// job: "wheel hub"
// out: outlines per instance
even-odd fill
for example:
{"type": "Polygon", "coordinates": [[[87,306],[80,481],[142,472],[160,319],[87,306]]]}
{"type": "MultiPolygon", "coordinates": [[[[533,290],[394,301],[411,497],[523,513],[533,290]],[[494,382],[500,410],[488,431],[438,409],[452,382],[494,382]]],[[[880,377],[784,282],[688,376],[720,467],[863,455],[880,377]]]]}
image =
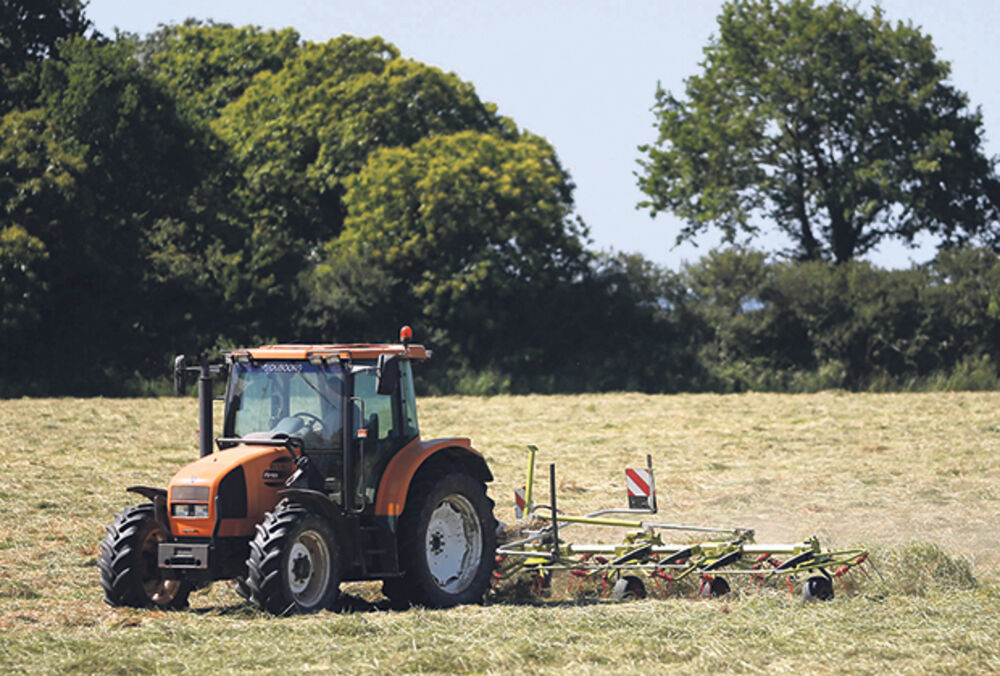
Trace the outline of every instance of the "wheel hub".
{"type": "Polygon", "coordinates": [[[158,565],[157,550],[159,543],[164,540],[163,536],[158,526],[151,526],[142,538],[140,548],[140,572],[143,588],[148,599],[153,603],[159,606],[165,606],[171,603],[177,595],[181,588],[181,581],[163,578],[158,565]]]}
{"type": "Polygon", "coordinates": [[[431,514],[427,530],[425,545],[429,572],[438,586],[449,593],[456,593],[465,589],[476,575],[483,544],[483,539],[478,517],[474,508],[467,498],[459,494],[452,494],[440,501],[431,514]]]}
{"type": "Polygon", "coordinates": [[[292,565],[293,581],[300,584],[306,581],[310,575],[312,566],[307,552],[300,551],[294,559],[292,565]]]}
{"type": "Polygon", "coordinates": [[[291,546],[287,559],[285,574],[288,588],[296,602],[305,607],[312,607],[321,600],[327,589],[331,571],[331,557],[324,538],[320,533],[312,530],[305,530],[297,536],[291,546]]]}

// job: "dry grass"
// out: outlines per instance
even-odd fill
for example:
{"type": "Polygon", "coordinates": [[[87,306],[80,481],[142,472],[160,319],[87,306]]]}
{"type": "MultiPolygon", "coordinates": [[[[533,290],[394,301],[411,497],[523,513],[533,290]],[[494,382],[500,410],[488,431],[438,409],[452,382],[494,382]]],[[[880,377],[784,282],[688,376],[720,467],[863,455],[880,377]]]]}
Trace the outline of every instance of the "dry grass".
{"type": "MultiPolygon", "coordinates": [[[[104,524],[131,499],[122,490],[132,484],[164,485],[168,477],[196,455],[194,400],[0,400],[0,670],[7,672],[189,672],[299,669],[360,672],[591,672],[699,669],[715,671],[999,671],[1000,634],[1000,536],[995,525],[1000,519],[1000,393],[871,395],[832,392],[814,395],[654,396],[622,394],[555,397],[435,398],[420,403],[424,436],[469,435],[489,459],[497,479],[492,489],[501,519],[512,519],[511,491],[523,481],[526,444],[540,446],[539,468],[558,462],[561,508],[578,511],[624,503],[622,468],[653,454],[663,520],[753,527],[760,541],[787,541],[817,534],[826,545],[875,547],[891,585],[815,607],[770,591],[721,601],[653,600],[630,604],[491,605],[442,611],[332,613],[278,620],[252,612],[222,583],[193,595],[191,613],[164,613],[107,608],[101,601],[95,562],[104,524]],[[980,584],[963,583],[966,560],[980,584]]],[[[617,538],[580,529],[567,537],[617,538]]]]}

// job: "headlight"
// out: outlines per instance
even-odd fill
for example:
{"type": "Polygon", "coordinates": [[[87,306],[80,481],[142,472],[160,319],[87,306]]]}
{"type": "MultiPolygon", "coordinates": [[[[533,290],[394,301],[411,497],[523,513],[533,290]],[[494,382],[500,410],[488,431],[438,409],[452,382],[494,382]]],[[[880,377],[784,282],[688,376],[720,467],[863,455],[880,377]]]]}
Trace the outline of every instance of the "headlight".
{"type": "Polygon", "coordinates": [[[179,518],[207,518],[209,515],[209,507],[207,503],[183,504],[175,504],[172,505],[172,516],[179,518]]]}

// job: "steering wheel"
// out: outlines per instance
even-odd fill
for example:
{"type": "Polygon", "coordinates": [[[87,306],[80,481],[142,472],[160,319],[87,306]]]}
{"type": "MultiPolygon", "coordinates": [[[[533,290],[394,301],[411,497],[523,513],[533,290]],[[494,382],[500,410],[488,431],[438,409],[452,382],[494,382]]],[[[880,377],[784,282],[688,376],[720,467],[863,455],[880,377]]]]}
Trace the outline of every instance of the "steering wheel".
{"type": "Polygon", "coordinates": [[[315,415],[304,411],[294,413],[289,417],[301,418],[312,423],[310,426],[316,429],[323,429],[324,425],[321,419],[315,415]],[[313,426],[318,425],[318,428],[313,426]]]}

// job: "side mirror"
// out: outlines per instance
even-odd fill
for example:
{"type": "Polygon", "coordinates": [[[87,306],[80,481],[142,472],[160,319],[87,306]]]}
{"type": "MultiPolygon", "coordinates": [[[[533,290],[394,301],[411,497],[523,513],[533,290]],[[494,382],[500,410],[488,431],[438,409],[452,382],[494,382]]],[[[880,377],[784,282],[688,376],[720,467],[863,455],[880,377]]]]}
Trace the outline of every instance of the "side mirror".
{"type": "Polygon", "coordinates": [[[376,377],[376,392],[380,395],[391,395],[398,387],[400,378],[399,355],[392,355],[383,353],[379,355],[377,364],[376,377]]]}
{"type": "Polygon", "coordinates": [[[186,392],[186,384],[185,359],[184,355],[176,355],[174,362],[174,388],[177,396],[184,396],[186,392]]]}

